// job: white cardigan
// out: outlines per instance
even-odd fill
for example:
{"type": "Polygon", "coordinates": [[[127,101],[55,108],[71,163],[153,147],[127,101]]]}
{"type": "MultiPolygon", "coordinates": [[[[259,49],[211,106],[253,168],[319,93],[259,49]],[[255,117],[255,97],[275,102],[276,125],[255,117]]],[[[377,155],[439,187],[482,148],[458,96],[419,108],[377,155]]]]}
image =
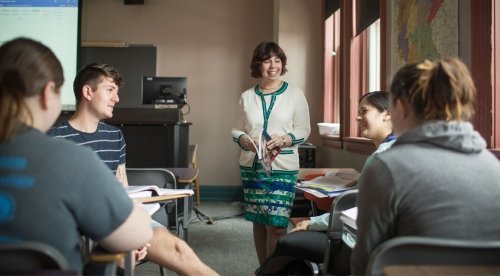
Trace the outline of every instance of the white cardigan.
{"type": "MultiPolygon", "coordinates": [[[[243,122],[243,126],[233,129],[232,133],[233,141],[239,144],[240,138],[247,133],[256,142],[264,128],[271,137],[274,134],[281,136],[288,134],[292,139],[292,146],[283,148],[279,156],[273,161],[272,165],[273,171],[295,171],[299,169],[298,145],[308,139],[311,130],[309,112],[307,101],[302,90],[299,88],[284,82],[282,86],[278,91],[268,94],[264,94],[258,89],[258,85],[247,90],[242,93],[240,99],[240,112],[239,121],[243,122]]],[[[254,168],[257,158],[255,153],[241,148],[241,152],[239,160],[241,168],[254,168]]]]}

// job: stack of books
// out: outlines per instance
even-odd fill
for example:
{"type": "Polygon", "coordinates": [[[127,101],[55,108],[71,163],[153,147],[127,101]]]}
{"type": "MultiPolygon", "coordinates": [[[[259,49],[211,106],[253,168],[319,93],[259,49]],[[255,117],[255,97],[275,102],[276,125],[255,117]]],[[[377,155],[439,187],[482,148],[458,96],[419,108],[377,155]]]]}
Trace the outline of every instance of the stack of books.
{"type": "Polygon", "coordinates": [[[360,175],[358,172],[354,173],[330,172],[332,173],[327,173],[323,176],[319,176],[311,180],[299,182],[297,186],[303,190],[312,190],[328,196],[330,197],[334,197],[342,193],[347,190],[355,188],[360,175]]]}

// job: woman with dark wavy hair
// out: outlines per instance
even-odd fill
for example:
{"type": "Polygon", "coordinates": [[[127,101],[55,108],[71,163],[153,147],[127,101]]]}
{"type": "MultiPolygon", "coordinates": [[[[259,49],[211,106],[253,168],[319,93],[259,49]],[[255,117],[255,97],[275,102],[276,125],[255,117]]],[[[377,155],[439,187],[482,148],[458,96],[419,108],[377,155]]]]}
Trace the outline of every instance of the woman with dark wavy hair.
{"type": "Polygon", "coordinates": [[[303,90],[280,79],[287,71],[287,58],[284,52],[278,44],[264,41],[255,48],[251,64],[251,76],[259,79],[259,83],[243,92],[240,98],[240,107],[239,126],[232,132],[233,140],[241,149],[239,161],[246,209],[245,219],[253,222],[254,241],[260,265],[273,252],[278,238],[285,234],[295,195],[295,186],[297,179],[299,167],[298,145],[306,140],[310,133],[309,108],[303,90]],[[268,150],[261,151],[257,150],[264,129],[270,137],[268,141],[262,144],[268,150]],[[271,164],[260,156],[268,153],[277,154],[271,164]]]}

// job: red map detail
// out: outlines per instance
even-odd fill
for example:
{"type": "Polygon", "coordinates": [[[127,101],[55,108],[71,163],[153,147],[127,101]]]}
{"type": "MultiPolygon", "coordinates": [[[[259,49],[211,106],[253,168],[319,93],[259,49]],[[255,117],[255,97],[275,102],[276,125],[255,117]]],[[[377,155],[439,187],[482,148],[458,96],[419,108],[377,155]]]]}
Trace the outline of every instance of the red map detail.
{"type": "Polygon", "coordinates": [[[434,18],[441,7],[444,1],[445,0],[431,0],[431,6],[429,10],[429,15],[427,20],[430,24],[434,18]]]}

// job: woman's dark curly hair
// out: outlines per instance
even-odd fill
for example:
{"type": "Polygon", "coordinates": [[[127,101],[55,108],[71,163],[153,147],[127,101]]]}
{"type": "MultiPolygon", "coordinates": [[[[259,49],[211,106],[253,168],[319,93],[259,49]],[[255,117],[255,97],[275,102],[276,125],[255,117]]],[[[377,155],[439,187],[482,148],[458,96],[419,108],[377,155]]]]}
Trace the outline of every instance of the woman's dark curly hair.
{"type": "Polygon", "coordinates": [[[277,43],[273,42],[264,41],[259,44],[255,49],[253,55],[250,67],[251,69],[251,77],[258,78],[262,77],[260,70],[260,66],[263,61],[267,60],[273,56],[280,58],[282,63],[282,68],[281,75],[284,75],[288,71],[286,67],[287,62],[287,58],[284,52],[277,43]]]}

